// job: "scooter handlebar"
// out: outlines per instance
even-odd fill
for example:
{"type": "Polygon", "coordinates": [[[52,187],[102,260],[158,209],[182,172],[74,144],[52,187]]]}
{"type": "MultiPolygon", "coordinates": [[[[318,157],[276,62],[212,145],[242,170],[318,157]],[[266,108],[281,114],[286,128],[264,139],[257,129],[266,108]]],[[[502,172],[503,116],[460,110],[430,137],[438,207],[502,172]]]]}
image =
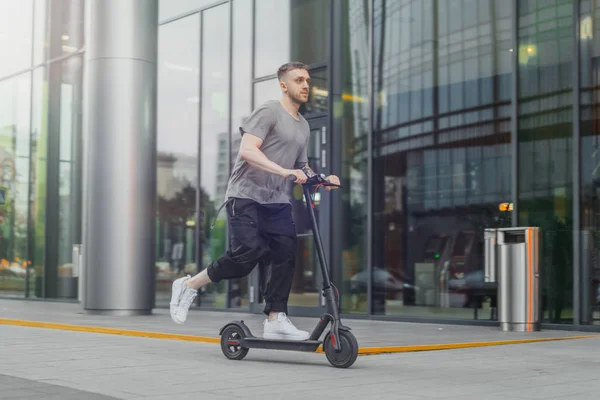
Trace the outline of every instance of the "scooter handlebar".
{"type": "MultiPolygon", "coordinates": [[[[334,187],[343,188],[343,185],[339,185],[329,182],[324,174],[315,174],[314,176],[310,177],[308,177],[307,181],[302,185],[305,186],[315,186],[317,185],[334,187]]],[[[292,174],[291,174],[286,178],[292,182],[296,182],[296,176],[292,174]]]]}

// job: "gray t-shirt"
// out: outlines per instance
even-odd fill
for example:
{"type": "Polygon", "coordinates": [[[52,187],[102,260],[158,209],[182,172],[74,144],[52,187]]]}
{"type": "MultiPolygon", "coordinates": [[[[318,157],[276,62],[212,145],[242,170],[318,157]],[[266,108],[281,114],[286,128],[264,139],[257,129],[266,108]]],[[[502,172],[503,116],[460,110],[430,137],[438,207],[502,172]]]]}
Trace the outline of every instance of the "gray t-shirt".
{"type": "MultiPolygon", "coordinates": [[[[249,133],[264,140],[260,149],[268,159],[286,169],[294,169],[308,162],[307,151],[310,133],[308,122],[300,115],[298,120],[291,116],[278,100],[271,100],[258,107],[250,116],[240,128],[240,134],[249,133]]],[[[247,198],[262,204],[277,203],[286,203],[290,201],[289,196],[285,191],[287,180],[283,177],[262,170],[249,164],[240,158],[239,153],[228,183],[226,198],[247,198]]]]}

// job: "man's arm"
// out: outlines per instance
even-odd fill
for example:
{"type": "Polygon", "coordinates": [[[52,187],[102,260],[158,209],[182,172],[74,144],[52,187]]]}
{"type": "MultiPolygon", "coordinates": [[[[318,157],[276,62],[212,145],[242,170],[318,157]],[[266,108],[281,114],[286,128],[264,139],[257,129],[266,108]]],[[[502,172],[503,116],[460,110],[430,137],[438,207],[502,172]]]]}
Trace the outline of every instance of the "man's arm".
{"type": "Polygon", "coordinates": [[[240,147],[240,157],[251,165],[266,171],[286,178],[290,175],[296,175],[296,183],[304,183],[306,180],[306,175],[300,170],[290,170],[282,167],[268,159],[260,149],[263,142],[263,139],[251,134],[247,133],[242,136],[240,147]]]}
{"type": "MultiPolygon", "coordinates": [[[[310,167],[306,161],[302,161],[298,160],[295,165],[295,167],[301,169],[309,178],[317,174],[310,168],[310,167]]],[[[328,176],[327,176],[326,180],[333,184],[338,185],[340,185],[340,181],[338,177],[335,175],[330,175],[328,176]]],[[[326,189],[329,190],[333,190],[331,189],[335,187],[327,186],[326,189]]]]}
{"type": "Polygon", "coordinates": [[[307,162],[303,161],[301,162],[299,161],[295,163],[295,167],[298,169],[302,170],[308,177],[311,177],[317,174],[310,168],[310,167],[307,162]]]}

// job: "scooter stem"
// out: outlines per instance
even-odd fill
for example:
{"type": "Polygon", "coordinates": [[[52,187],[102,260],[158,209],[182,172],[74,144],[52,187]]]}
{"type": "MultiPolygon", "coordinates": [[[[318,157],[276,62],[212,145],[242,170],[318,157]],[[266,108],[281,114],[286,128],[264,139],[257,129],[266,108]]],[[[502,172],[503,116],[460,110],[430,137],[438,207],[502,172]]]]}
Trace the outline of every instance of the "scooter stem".
{"type": "Polygon", "coordinates": [[[332,319],[331,336],[331,342],[337,352],[341,351],[341,344],[339,340],[339,328],[340,324],[338,297],[337,289],[331,283],[327,261],[325,255],[321,237],[313,207],[314,207],[310,191],[310,187],[306,186],[303,187],[307,210],[310,217],[313,233],[317,249],[318,258],[320,262],[323,279],[323,292],[326,302],[327,310],[332,319]]]}
{"type": "Polygon", "coordinates": [[[310,189],[307,185],[303,187],[307,210],[311,221],[311,224],[317,250],[317,254],[320,262],[323,279],[323,286],[324,290],[330,288],[331,284],[328,265],[325,256],[321,237],[313,207],[314,204],[311,197],[310,189]]]}

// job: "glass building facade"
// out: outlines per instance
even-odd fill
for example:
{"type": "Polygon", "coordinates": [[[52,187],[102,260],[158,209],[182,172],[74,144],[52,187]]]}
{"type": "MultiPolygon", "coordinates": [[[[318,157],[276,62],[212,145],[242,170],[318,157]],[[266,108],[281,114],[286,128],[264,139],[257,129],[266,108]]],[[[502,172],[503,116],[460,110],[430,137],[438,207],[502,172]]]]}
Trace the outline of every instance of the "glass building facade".
{"type": "MultiPolygon", "coordinates": [[[[315,170],[340,175],[345,189],[317,196],[317,214],[334,280],[340,289],[342,312],[360,317],[413,320],[490,321],[494,296],[479,296],[483,281],[484,229],[514,226],[540,226],[542,239],[540,254],[543,322],[549,324],[600,325],[600,117],[595,106],[600,104],[600,4],[591,0],[163,0],[159,2],[157,94],[157,204],[155,254],[155,307],[168,307],[172,280],[185,273],[195,274],[228,248],[225,212],[217,215],[240,141],[238,127],[259,103],[280,97],[276,76],[278,66],[293,59],[308,64],[313,81],[309,101],[301,110],[311,127],[310,163],[315,170]],[[510,202],[508,211],[499,206],[510,202]]],[[[85,66],[84,0],[0,1],[0,196],[0,297],[77,299],[77,279],[72,272],[71,246],[82,241],[82,85],[85,66]]],[[[292,315],[315,315],[322,311],[319,269],[300,189],[290,189],[300,242],[290,303],[292,315]]],[[[196,308],[260,311],[263,269],[259,266],[249,277],[208,287],[199,292],[196,308]]]]}
{"type": "Polygon", "coordinates": [[[28,0],[0,2],[0,144],[0,295],[37,298],[71,298],[77,296],[77,281],[72,276],[72,245],[81,241],[81,140],[82,118],[81,111],[84,33],[84,0],[28,0]]]}

